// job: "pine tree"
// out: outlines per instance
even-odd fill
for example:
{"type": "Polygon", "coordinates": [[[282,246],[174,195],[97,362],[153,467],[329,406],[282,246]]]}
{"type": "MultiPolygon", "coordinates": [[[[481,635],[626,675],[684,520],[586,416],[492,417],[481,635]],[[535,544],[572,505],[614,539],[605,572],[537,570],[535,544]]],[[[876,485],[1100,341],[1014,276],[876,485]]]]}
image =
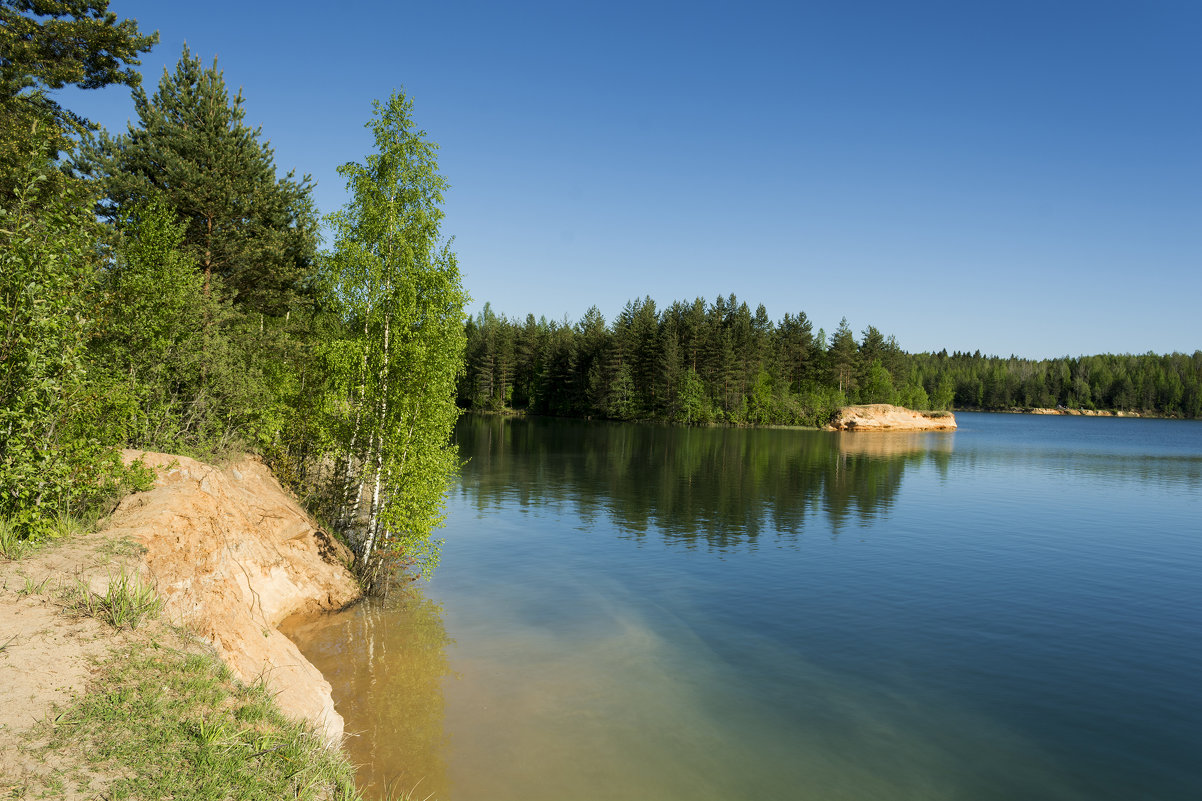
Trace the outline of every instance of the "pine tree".
{"type": "Polygon", "coordinates": [[[186,225],[182,247],[204,275],[204,292],[209,295],[216,275],[239,305],[255,312],[282,316],[293,304],[307,274],[316,243],[317,222],[311,199],[312,181],[307,175],[298,181],[292,172],[277,180],[272,148],[261,140],[261,129],[247,126],[241,91],[231,99],[216,61],[207,69],[185,48],[173,74],[165,71],[152,98],[140,87],[133,92],[139,124],[130,124],[127,134],[115,137],[104,134],[83,160],[83,168],[101,177],[107,199],[102,209],[111,220],[119,218],[131,207],[160,195],[186,225]]]}
{"type": "Polygon", "coordinates": [[[800,312],[796,317],[786,314],[776,332],[775,350],[781,374],[795,392],[800,391],[804,382],[814,377],[817,355],[811,323],[804,312],[800,312]]]}
{"type": "MultiPolygon", "coordinates": [[[[46,92],[71,85],[84,89],[95,89],[114,84],[137,87],[141,76],[134,67],[139,64],[138,54],[149,51],[159,36],[140,34],[135,20],[118,21],[116,15],[107,10],[109,0],[0,0],[0,195],[6,204],[18,189],[20,170],[28,161],[55,160],[72,145],[72,135],[84,133],[94,127],[89,121],[60,106],[46,92]]],[[[61,176],[48,173],[47,180],[61,180],[61,176]]]]}
{"type": "Polygon", "coordinates": [[[842,318],[838,327],[831,338],[828,357],[832,374],[832,383],[836,385],[841,393],[851,396],[856,387],[857,345],[846,318],[842,318]]]}

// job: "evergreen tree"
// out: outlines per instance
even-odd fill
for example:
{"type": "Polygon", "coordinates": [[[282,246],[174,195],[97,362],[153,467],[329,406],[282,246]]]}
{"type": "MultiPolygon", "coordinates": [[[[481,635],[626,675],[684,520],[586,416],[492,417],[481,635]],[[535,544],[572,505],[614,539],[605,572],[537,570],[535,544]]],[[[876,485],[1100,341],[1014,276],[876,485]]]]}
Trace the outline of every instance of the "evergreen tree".
{"type": "Polygon", "coordinates": [[[857,386],[857,373],[858,351],[856,343],[848,322],[844,316],[831,338],[828,356],[831,371],[832,383],[836,385],[839,391],[849,397],[853,397],[857,386]]]}
{"type": "Polygon", "coordinates": [[[791,384],[794,391],[799,391],[804,382],[815,377],[817,355],[814,340],[812,325],[804,312],[800,312],[796,317],[786,314],[777,330],[774,349],[782,376],[791,384]]]}
{"type": "Polygon", "coordinates": [[[110,219],[119,219],[134,205],[161,196],[185,224],[182,247],[204,276],[203,291],[211,292],[214,275],[222,278],[226,289],[241,307],[260,313],[282,315],[291,308],[308,275],[317,233],[309,176],[296,180],[292,172],[277,180],[272,148],[261,140],[261,130],[247,126],[241,91],[231,99],[215,61],[208,69],[185,48],[173,74],[165,71],[153,97],[138,87],[133,94],[139,122],[118,138],[104,134],[83,160],[84,169],[100,176],[107,200],[102,209],[110,219]]]}
{"type": "MultiPolygon", "coordinates": [[[[141,80],[136,68],[139,54],[149,51],[158,38],[157,33],[147,36],[140,33],[135,20],[120,20],[107,9],[109,0],[0,0],[0,195],[6,204],[19,186],[19,174],[25,164],[56,160],[61,151],[70,149],[73,135],[83,134],[94,127],[87,120],[58,105],[46,92],[71,85],[84,89],[95,89],[114,84],[137,87],[141,80]]],[[[52,171],[43,180],[62,180],[52,171]]]]}
{"type": "Polygon", "coordinates": [[[699,298],[690,303],[675,302],[658,314],[649,297],[629,302],[609,329],[595,308],[574,326],[535,326],[531,315],[525,329],[503,320],[499,330],[516,342],[513,385],[538,388],[515,394],[515,406],[542,413],[701,422],[822,425],[837,407],[853,402],[892,402],[916,409],[1000,409],[1063,406],[1141,411],[1164,415],[1197,417],[1202,410],[1202,354],[1101,355],[1038,361],[966,353],[906,354],[895,339],[868,325],[858,346],[845,319],[829,343],[822,329],[815,334],[805,314],[787,315],[774,327],[762,305],[753,314],[732,295],[708,303],[699,298]]]}
{"type": "Polygon", "coordinates": [[[541,356],[545,348],[545,336],[546,328],[545,321],[540,325],[532,314],[528,314],[524,325],[515,332],[515,377],[513,403],[517,408],[533,408],[537,402],[538,375],[542,369],[541,356]]]}

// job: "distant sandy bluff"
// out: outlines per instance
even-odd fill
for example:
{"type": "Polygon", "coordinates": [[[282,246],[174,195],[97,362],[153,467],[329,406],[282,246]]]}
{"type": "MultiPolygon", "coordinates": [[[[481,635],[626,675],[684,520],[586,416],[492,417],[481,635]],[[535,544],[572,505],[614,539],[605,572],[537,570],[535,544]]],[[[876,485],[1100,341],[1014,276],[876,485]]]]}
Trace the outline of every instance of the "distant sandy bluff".
{"type": "Polygon", "coordinates": [[[922,412],[888,404],[868,404],[844,407],[833,415],[825,428],[832,431],[899,431],[954,430],[957,426],[954,415],[949,412],[922,412]]]}

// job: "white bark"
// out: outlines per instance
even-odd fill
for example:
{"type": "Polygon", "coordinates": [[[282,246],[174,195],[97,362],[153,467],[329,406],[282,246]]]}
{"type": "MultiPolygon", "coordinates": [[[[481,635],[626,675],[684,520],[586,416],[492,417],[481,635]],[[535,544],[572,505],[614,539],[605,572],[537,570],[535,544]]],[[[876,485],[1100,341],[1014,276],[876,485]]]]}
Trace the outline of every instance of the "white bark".
{"type": "Polygon", "coordinates": [[[379,525],[380,502],[383,473],[383,455],[387,422],[388,402],[388,372],[389,366],[391,315],[386,313],[384,320],[384,334],[382,360],[380,375],[380,408],[377,429],[380,433],[380,445],[377,450],[376,455],[374,486],[367,531],[367,538],[364,553],[364,565],[369,564],[376,544],[379,525]]]}

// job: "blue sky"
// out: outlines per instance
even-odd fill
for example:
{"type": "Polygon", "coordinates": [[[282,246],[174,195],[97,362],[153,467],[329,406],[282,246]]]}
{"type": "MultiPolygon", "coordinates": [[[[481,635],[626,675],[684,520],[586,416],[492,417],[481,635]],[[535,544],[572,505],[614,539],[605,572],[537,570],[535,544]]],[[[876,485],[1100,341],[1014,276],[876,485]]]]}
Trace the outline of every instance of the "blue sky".
{"type": "MultiPolygon", "coordinates": [[[[216,56],[230,87],[243,87],[248,118],[273,143],[279,168],[314,175],[320,210],[330,212],[347,200],[336,166],[366,155],[371,101],[402,87],[413,100],[416,120],[440,146],[440,167],[450,182],[444,231],[453,236],[474,312],[487,300],[499,313],[576,320],[594,303],[610,321],[629,299],[649,295],[660,304],[733,293],[753,307],[762,302],[773,319],[802,311],[829,333],[845,315],[855,332],[873,324],[911,351],[954,349],[1037,357],[1105,352],[1190,352],[1202,347],[1202,102],[1202,4],[1195,0],[944,2],[500,2],[186,3],[112,0],[111,10],[162,36],[142,65],[149,91],[187,45],[206,62],[216,56]]],[[[64,93],[66,105],[120,131],[134,111],[127,90],[64,93]]]]}

